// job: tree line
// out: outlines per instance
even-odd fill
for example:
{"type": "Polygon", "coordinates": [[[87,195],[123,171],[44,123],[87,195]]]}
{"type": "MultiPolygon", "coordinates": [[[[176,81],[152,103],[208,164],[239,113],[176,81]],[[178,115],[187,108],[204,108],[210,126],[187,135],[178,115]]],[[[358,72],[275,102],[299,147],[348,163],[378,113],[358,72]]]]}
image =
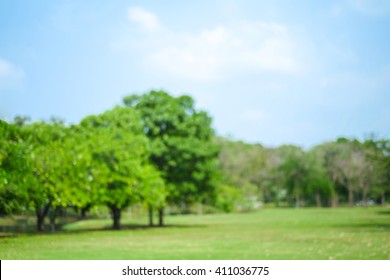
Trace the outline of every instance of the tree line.
{"type": "Polygon", "coordinates": [[[0,213],[6,215],[33,209],[36,215],[38,231],[44,231],[44,221],[50,211],[58,208],[73,207],[85,212],[95,205],[106,205],[110,210],[114,229],[119,229],[122,211],[128,207],[137,203],[145,206],[149,212],[149,223],[153,226],[153,212],[157,210],[159,218],[158,224],[163,226],[164,208],[168,205],[180,205],[198,202],[206,204],[213,200],[215,193],[218,146],[213,142],[214,132],[211,126],[211,119],[206,112],[194,109],[194,100],[188,96],[174,97],[163,91],[152,91],[142,95],[133,95],[125,97],[122,106],[118,106],[101,114],[88,116],[75,125],[67,125],[63,122],[54,119],[49,122],[36,122],[30,123],[24,118],[17,117],[12,123],[2,121],[0,127],[0,213]]]}
{"type": "Polygon", "coordinates": [[[373,204],[380,204],[384,205],[389,202],[390,186],[390,139],[376,139],[372,137],[364,141],[353,139],[342,138],[317,145],[308,150],[292,145],[284,145],[274,148],[267,148],[257,144],[250,144],[219,137],[215,140],[222,146],[219,161],[224,175],[223,179],[225,191],[221,202],[228,211],[238,207],[250,209],[256,208],[256,204],[272,203],[276,206],[303,206],[336,207],[340,205],[354,206],[358,205],[367,206],[373,204]]]}
{"type": "Polygon", "coordinates": [[[9,215],[35,211],[38,231],[44,231],[45,219],[49,216],[51,224],[55,223],[57,209],[71,207],[83,214],[96,205],[105,205],[110,211],[114,229],[120,229],[122,211],[134,205],[141,205],[148,211],[149,223],[153,227],[156,212],[158,217],[158,225],[164,225],[164,209],[173,206],[187,213],[192,205],[206,205],[213,211],[248,211],[270,203],[280,206],[305,206],[334,207],[346,203],[352,206],[358,202],[366,206],[372,202],[385,204],[390,190],[390,145],[387,139],[360,141],[342,138],[316,146],[307,151],[297,146],[286,145],[275,148],[267,148],[257,144],[250,144],[216,136],[212,126],[212,118],[204,111],[195,109],[194,100],[188,96],[174,97],[163,91],[151,91],[140,95],[131,95],[123,98],[123,104],[100,114],[87,116],[77,124],[69,125],[57,118],[47,122],[30,122],[27,118],[17,117],[11,122],[0,121],[0,215],[9,215]]]}

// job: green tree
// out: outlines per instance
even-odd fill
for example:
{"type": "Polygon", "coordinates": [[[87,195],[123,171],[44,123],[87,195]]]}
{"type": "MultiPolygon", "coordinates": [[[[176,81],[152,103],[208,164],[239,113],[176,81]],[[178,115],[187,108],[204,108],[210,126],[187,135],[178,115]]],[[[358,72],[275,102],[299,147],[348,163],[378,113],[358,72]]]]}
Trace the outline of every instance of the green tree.
{"type": "MultiPolygon", "coordinates": [[[[260,144],[249,144],[242,141],[234,141],[230,139],[226,139],[218,136],[215,141],[221,146],[221,151],[219,157],[222,179],[227,186],[233,186],[239,190],[243,198],[242,201],[246,210],[250,210],[258,206],[259,202],[262,198],[265,204],[267,202],[271,199],[271,193],[270,186],[266,181],[267,174],[266,170],[267,152],[260,144]]],[[[217,195],[221,195],[220,191],[217,195]]]]}
{"type": "Polygon", "coordinates": [[[305,161],[307,172],[307,179],[306,195],[310,198],[314,198],[316,203],[317,207],[323,206],[324,202],[328,205],[331,205],[331,201],[334,191],[334,186],[327,173],[325,169],[323,164],[323,160],[320,154],[315,150],[311,150],[305,154],[305,161]]]}
{"type": "Polygon", "coordinates": [[[140,199],[143,205],[148,209],[149,215],[149,225],[152,226],[154,225],[153,218],[153,210],[157,210],[162,208],[166,205],[167,189],[164,181],[159,171],[151,164],[145,163],[141,171],[140,184],[140,199]]]}
{"type": "MultiPolygon", "coordinates": [[[[365,151],[366,159],[368,162],[370,174],[371,176],[369,177],[371,185],[372,195],[374,199],[378,197],[381,204],[384,205],[386,204],[386,196],[390,191],[390,141],[386,139],[367,139],[363,144],[365,151]]],[[[363,199],[365,204],[367,204],[367,198],[363,199]]]]}
{"type": "Polygon", "coordinates": [[[242,205],[245,205],[245,200],[243,194],[237,187],[231,186],[224,184],[219,184],[217,188],[217,190],[216,207],[220,209],[225,212],[231,212],[242,207],[242,205]]]}
{"type": "MultiPolygon", "coordinates": [[[[163,91],[152,91],[141,95],[131,95],[124,98],[124,104],[129,107],[135,108],[141,117],[144,131],[151,143],[150,148],[150,160],[161,173],[165,181],[168,192],[167,199],[168,204],[188,205],[194,202],[206,202],[211,199],[215,193],[218,146],[212,142],[214,132],[211,126],[211,119],[206,112],[195,110],[193,98],[186,96],[181,96],[176,98],[163,91]]],[[[159,225],[163,225],[163,206],[159,210],[159,225]]]]}
{"type": "Polygon", "coordinates": [[[141,193],[141,183],[145,173],[143,165],[147,162],[147,140],[143,133],[139,117],[131,108],[118,107],[98,115],[88,116],[81,121],[80,125],[84,131],[84,140],[85,149],[89,151],[90,159],[90,182],[94,186],[99,202],[107,205],[111,212],[112,216],[114,229],[120,229],[120,222],[122,210],[126,208],[133,203],[139,201],[141,193]]]}
{"type": "Polygon", "coordinates": [[[29,171],[29,163],[27,159],[27,156],[29,148],[28,144],[23,139],[23,133],[17,125],[7,123],[0,120],[0,214],[7,215],[23,210],[28,201],[26,175],[29,171]]]}
{"type": "Polygon", "coordinates": [[[342,194],[342,190],[345,186],[345,181],[342,170],[339,167],[340,158],[343,153],[343,146],[335,142],[328,142],[316,146],[311,150],[316,153],[321,160],[322,161],[322,165],[328,177],[332,183],[334,190],[332,193],[331,204],[332,207],[337,207],[339,203],[340,199],[340,195],[342,194]]]}
{"type": "Polygon", "coordinates": [[[64,159],[63,171],[66,175],[66,180],[68,185],[69,197],[69,206],[73,207],[76,209],[81,210],[81,215],[84,219],[88,210],[95,205],[99,203],[99,194],[94,184],[94,178],[92,172],[92,157],[88,145],[90,138],[87,137],[88,134],[84,128],[78,125],[74,125],[70,127],[69,126],[67,136],[63,144],[63,146],[66,151],[64,159]]]}
{"type": "Polygon", "coordinates": [[[37,122],[23,126],[25,140],[30,146],[29,153],[25,160],[31,163],[30,170],[25,176],[30,206],[34,207],[37,218],[37,231],[44,231],[44,221],[51,208],[59,206],[66,206],[68,201],[67,196],[68,194],[66,182],[66,175],[64,172],[66,149],[64,143],[66,136],[66,128],[63,123],[59,122],[46,123],[42,122],[37,122]]]}
{"type": "MultiPolygon", "coordinates": [[[[37,218],[37,231],[44,231],[44,221],[50,211],[54,211],[58,207],[66,207],[73,199],[70,186],[72,178],[68,172],[74,168],[76,160],[70,152],[71,143],[68,141],[69,137],[69,130],[63,122],[54,120],[50,123],[40,122],[35,122],[24,127],[26,134],[26,140],[31,146],[31,151],[29,158],[32,164],[31,171],[28,175],[28,191],[30,204],[35,210],[37,218]]],[[[52,229],[54,229],[55,216],[51,218],[52,229]]]]}
{"type": "Polygon", "coordinates": [[[335,188],[333,202],[333,206],[337,205],[339,198],[346,190],[346,200],[350,207],[354,206],[356,196],[361,195],[363,201],[367,201],[368,195],[374,176],[374,169],[368,158],[369,151],[363,144],[356,140],[352,140],[344,138],[340,138],[335,141],[322,144],[316,147],[316,150],[322,154],[324,161],[324,167],[335,188]]]}
{"type": "Polygon", "coordinates": [[[282,172],[283,176],[283,183],[289,195],[295,197],[295,204],[297,208],[301,205],[301,201],[305,193],[307,185],[307,179],[308,171],[304,161],[304,153],[301,148],[294,146],[290,145],[286,145],[281,147],[283,149],[284,157],[284,161],[279,165],[278,169],[282,172]]]}

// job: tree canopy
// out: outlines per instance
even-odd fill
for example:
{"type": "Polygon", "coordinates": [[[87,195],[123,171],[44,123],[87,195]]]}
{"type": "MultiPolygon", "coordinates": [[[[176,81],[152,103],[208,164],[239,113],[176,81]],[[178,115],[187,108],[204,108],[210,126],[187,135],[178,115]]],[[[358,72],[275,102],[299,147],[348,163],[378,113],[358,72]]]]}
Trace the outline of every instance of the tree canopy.
{"type": "MultiPolygon", "coordinates": [[[[124,98],[125,106],[133,108],[138,112],[141,117],[144,132],[150,141],[150,160],[161,173],[165,181],[168,190],[166,199],[168,204],[190,204],[194,202],[205,202],[213,198],[216,182],[216,168],[218,152],[218,146],[213,141],[214,132],[211,126],[211,119],[206,112],[195,109],[193,98],[185,96],[174,97],[163,91],[152,91],[141,95],[131,95],[124,98]]],[[[162,208],[160,208],[160,224],[162,224],[162,208]]]]}

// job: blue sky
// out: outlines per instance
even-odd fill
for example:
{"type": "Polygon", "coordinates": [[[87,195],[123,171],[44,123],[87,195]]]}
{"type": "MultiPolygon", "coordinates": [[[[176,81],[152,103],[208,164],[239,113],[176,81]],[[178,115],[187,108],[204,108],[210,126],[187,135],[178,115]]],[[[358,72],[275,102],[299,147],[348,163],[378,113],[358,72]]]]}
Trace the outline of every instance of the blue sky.
{"type": "Polygon", "coordinates": [[[132,93],[142,93],[154,89],[163,89],[174,95],[188,94],[194,97],[198,108],[208,111],[214,120],[214,127],[219,135],[231,135],[235,138],[266,145],[295,144],[307,147],[342,136],[362,138],[373,132],[380,137],[390,137],[390,1],[349,0],[341,1],[221,1],[36,1],[4,0],[0,2],[0,118],[10,120],[16,115],[28,115],[34,120],[47,119],[54,115],[74,124],[89,114],[98,114],[121,103],[122,97],[132,93]]]}

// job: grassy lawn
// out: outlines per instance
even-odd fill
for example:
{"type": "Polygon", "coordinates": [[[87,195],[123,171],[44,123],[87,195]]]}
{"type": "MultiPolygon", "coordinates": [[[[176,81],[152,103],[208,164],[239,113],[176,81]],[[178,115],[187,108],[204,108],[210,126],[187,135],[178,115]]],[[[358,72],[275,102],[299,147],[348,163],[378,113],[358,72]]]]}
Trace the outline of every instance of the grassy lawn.
{"type": "Polygon", "coordinates": [[[390,259],[390,208],[320,209],[306,209],[265,209],[254,213],[233,214],[170,216],[166,217],[167,226],[163,228],[150,228],[142,226],[147,223],[146,217],[135,219],[123,219],[124,229],[120,231],[109,230],[110,220],[84,220],[65,225],[62,232],[42,234],[21,234],[14,236],[0,236],[0,259],[288,259],[390,259]]]}

